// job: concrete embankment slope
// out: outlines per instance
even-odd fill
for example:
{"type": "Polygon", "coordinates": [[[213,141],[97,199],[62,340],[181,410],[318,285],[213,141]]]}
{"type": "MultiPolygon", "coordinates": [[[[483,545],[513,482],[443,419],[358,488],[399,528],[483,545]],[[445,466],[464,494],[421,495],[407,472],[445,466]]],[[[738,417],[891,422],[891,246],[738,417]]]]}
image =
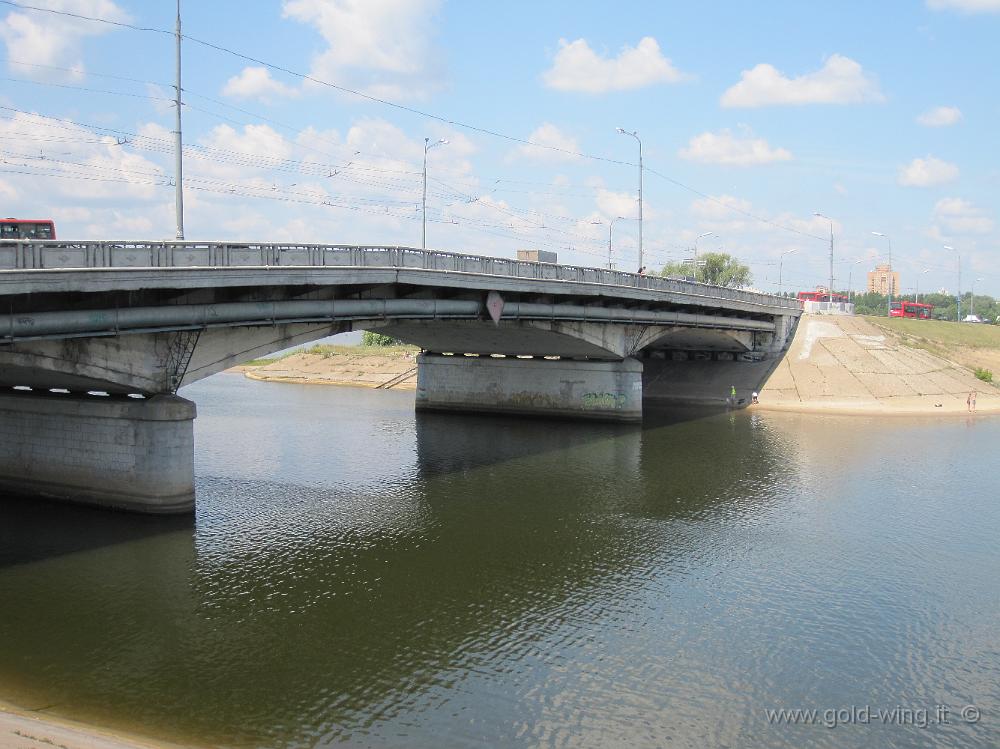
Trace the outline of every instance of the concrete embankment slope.
{"type": "Polygon", "coordinates": [[[828,411],[894,414],[923,414],[967,412],[966,398],[972,390],[978,391],[977,410],[981,412],[1000,412],[1000,389],[977,379],[968,369],[927,351],[905,345],[899,336],[860,317],[804,315],[801,319],[793,342],[785,357],[767,380],[760,394],[760,408],[807,411],[828,411]]]}

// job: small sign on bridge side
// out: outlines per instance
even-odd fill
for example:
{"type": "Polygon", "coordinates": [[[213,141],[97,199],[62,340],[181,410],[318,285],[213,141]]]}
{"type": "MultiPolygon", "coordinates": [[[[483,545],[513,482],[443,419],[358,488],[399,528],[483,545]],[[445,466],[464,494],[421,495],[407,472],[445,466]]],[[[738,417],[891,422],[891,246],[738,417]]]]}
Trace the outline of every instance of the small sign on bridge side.
{"type": "Polygon", "coordinates": [[[492,320],[498,326],[504,307],[504,301],[501,295],[495,291],[488,292],[486,303],[486,307],[492,320]]]}

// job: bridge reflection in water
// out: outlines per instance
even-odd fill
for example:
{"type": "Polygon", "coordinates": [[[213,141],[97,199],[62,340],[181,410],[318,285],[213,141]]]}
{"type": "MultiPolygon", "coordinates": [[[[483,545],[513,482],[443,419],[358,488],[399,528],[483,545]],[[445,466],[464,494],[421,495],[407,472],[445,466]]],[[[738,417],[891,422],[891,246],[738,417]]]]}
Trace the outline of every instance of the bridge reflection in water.
{"type": "MultiPolygon", "coordinates": [[[[0,535],[16,549],[0,569],[5,618],[0,623],[0,693],[23,705],[199,745],[292,747],[349,744],[419,747],[483,744],[509,746],[709,745],[830,746],[840,741],[835,731],[768,726],[763,708],[899,703],[905,694],[945,694],[945,701],[973,700],[988,714],[1000,709],[993,630],[1000,608],[967,569],[1000,572],[995,540],[1000,524],[990,450],[1000,434],[995,422],[893,422],[748,413],[650,412],[642,426],[413,414],[411,394],[261,383],[226,374],[185,391],[199,402],[199,505],[192,524],[159,530],[145,518],[111,515],[108,535],[76,509],[0,503],[0,535]]],[[[986,725],[864,727],[879,745],[995,746],[1000,733],[986,725]]]]}
{"type": "MultiPolygon", "coordinates": [[[[105,516],[79,509],[0,502],[0,528],[9,547],[1,574],[8,611],[0,651],[0,677],[7,694],[28,707],[56,704],[61,714],[204,744],[290,746],[403,732],[425,746],[438,734],[460,740],[452,710],[475,716],[469,730],[502,743],[515,742],[525,726],[543,727],[570,674],[564,667],[630,657],[613,649],[642,634],[626,621],[642,615],[643,598],[669,574],[682,574],[725,528],[707,528],[663,544],[663,522],[680,530],[693,519],[754,511],[724,474],[711,468],[718,451],[728,451],[755,485],[774,485],[782,461],[769,453],[776,446],[751,437],[749,420],[712,422],[722,433],[701,438],[703,420],[690,415],[648,420],[644,426],[560,423],[411,413],[412,394],[271,385],[228,376],[202,383],[193,394],[202,403],[199,508],[193,525],[157,529],[147,517],[105,516]],[[247,437],[265,423],[274,450],[247,450],[247,437]],[[624,626],[597,633],[592,629],[599,620],[624,626]]],[[[649,685],[622,681],[607,698],[623,704],[638,697],[649,685]]]]}

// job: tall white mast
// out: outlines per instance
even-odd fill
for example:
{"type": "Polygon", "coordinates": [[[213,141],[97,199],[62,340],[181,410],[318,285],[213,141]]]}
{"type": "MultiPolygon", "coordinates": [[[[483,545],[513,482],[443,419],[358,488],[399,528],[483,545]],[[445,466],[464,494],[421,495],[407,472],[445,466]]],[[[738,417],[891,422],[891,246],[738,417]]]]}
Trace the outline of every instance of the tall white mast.
{"type": "Polygon", "coordinates": [[[180,0],[177,0],[177,12],[175,32],[176,42],[176,95],[175,102],[176,114],[175,145],[175,196],[176,240],[184,240],[183,175],[182,137],[181,58],[181,25],[180,0]]]}

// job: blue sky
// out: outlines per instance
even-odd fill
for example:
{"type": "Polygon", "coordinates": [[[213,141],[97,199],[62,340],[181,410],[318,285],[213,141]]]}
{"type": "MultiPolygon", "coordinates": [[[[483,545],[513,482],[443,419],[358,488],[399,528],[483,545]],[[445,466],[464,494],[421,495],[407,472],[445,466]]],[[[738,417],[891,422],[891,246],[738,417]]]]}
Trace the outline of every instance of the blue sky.
{"type": "MultiPolygon", "coordinates": [[[[522,248],[554,249],[564,263],[606,264],[609,222],[613,218],[613,262],[634,271],[638,262],[636,142],[615,129],[638,130],[645,160],[644,237],[647,265],[691,257],[696,236],[701,250],[726,250],[751,264],[757,288],[776,291],[781,253],[785,288],[810,288],[828,278],[828,223],[817,211],[834,218],[837,287],[862,286],[865,271],[886,258],[888,234],[903,290],[956,289],[956,257],[943,244],[961,251],[964,287],[1000,296],[1000,148],[996,124],[1000,119],[1000,0],[938,0],[874,3],[488,3],[429,0],[218,0],[183,4],[184,55],[187,239],[420,245],[422,139],[450,141],[429,151],[428,246],[438,249],[507,256],[522,248]],[[280,67],[440,117],[436,120],[289,75],[280,67]],[[198,43],[196,39],[254,58],[257,62],[198,43]]],[[[0,94],[0,192],[7,216],[54,216],[61,238],[171,239],[174,229],[171,146],[173,45],[170,35],[79,19],[68,13],[172,31],[176,6],[169,0],[27,0],[0,4],[5,77],[0,94]]]]}

